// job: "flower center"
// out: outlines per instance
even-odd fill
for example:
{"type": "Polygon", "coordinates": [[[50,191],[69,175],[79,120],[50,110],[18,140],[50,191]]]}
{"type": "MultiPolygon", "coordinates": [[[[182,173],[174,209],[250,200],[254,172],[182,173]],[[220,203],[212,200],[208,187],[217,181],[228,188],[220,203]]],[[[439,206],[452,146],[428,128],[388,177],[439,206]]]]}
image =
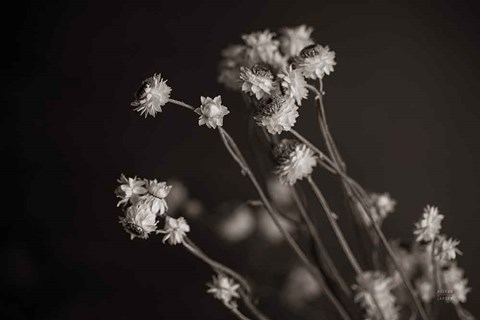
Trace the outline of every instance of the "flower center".
{"type": "Polygon", "coordinates": [[[143,235],[143,229],[139,226],[132,222],[129,222],[125,224],[125,229],[133,234],[137,236],[139,236],[143,235]]]}
{"type": "Polygon", "coordinates": [[[217,116],[220,112],[220,108],[215,104],[214,103],[210,103],[204,107],[204,115],[210,118],[213,117],[217,116]]]}

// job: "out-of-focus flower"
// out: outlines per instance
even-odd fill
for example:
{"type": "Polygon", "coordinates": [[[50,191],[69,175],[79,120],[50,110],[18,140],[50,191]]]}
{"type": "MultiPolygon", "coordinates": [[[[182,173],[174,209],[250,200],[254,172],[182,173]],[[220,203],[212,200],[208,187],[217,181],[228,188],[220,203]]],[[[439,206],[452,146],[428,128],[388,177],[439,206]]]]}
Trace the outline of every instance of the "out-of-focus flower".
{"type": "Polygon", "coordinates": [[[309,176],[312,172],[317,163],[317,158],[312,150],[304,144],[292,139],[284,139],[274,147],[273,152],[274,159],[276,163],[275,173],[283,184],[293,185],[297,181],[309,176]]]}
{"type": "Polygon", "coordinates": [[[444,216],[440,214],[438,208],[433,206],[427,205],[424,210],[423,215],[421,220],[415,224],[415,228],[414,232],[417,241],[423,241],[430,242],[438,235],[441,228],[441,222],[444,218],[444,216]]]}
{"type": "Polygon", "coordinates": [[[204,209],[203,205],[201,201],[197,199],[189,199],[189,200],[185,202],[183,208],[186,216],[190,218],[198,218],[202,213],[204,209]]]}
{"type": "Polygon", "coordinates": [[[245,205],[241,205],[234,209],[232,213],[222,220],[218,226],[218,231],[221,237],[227,240],[232,242],[236,242],[241,241],[247,238],[254,231],[256,222],[253,211],[249,206],[245,205]]]}
{"type": "Polygon", "coordinates": [[[275,204],[281,208],[285,208],[293,204],[294,199],[292,190],[289,185],[283,184],[277,177],[273,177],[273,176],[268,179],[267,184],[267,189],[271,199],[275,204]]]}
{"type": "Polygon", "coordinates": [[[226,107],[221,104],[221,96],[217,96],[213,99],[209,97],[205,97],[201,96],[201,103],[202,103],[200,107],[195,109],[195,112],[200,115],[199,122],[199,126],[203,125],[207,125],[207,127],[215,129],[218,126],[223,126],[223,117],[229,113],[229,111],[226,107]]]}
{"type": "Polygon", "coordinates": [[[119,218],[119,222],[121,223],[124,228],[126,232],[130,234],[131,239],[134,239],[136,237],[143,239],[147,239],[150,233],[156,231],[157,227],[156,214],[152,212],[149,205],[142,201],[138,201],[137,203],[127,208],[125,212],[125,216],[119,218]]]}
{"type": "Polygon", "coordinates": [[[267,30],[259,32],[255,32],[241,36],[247,46],[247,54],[248,58],[252,65],[259,63],[264,63],[271,64],[278,58],[274,57],[280,53],[278,53],[279,45],[279,41],[274,39],[275,34],[267,30]]]}
{"type": "Polygon", "coordinates": [[[132,178],[128,177],[128,178],[123,174],[121,174],[120,178],[116,181],[121,184],[115,189],[115,193],[120,200],[117,205],[117,207],[121,205],[126,205],[129,201],[132,203],[136,202],[139,196],[144,195],[147,191],[144,186],[146,181],[141,180],[136,177],[132,178]]]}
{"type": "Polygon", "coordinates": [[[285,284],[282,290],[281,295],[283,300],[292,307],[298,309],[303,307],[307,303],[321,294],[321,288],[316,280],[312,276],[305,267],[299,266],[295,266],[290,272],[288,276],[285,284]]]}
{"type": "Polygon", "coordinates": [[[334,60],[335,58],[335,52],[329,50],[328,46],[323,47],[317,44],[313,44],[306,47],[301,51],[299,56],[296,62],[297,68],[301,70],[304,76],[311,79],[322,79],[326,73],[328,76],[333,70],[336,63],[334,60]]]}
{"type": "Polygon", "coordinates": [[[301,50],[309,45],[314,44],[311,38],[311,34],[314,29],[305,25],[300,25],[300,26],[288,28],[284,28],[281,30],[280,43],[281,50],[286,56],[293,57],[298,55],[301,51],[301,50]]]}
{"type": "Polygon", "coordinates": [[[453,260],[456,258],[457,254],[460,255],[462,254],[460,250],[458,248],[459,243],[460,245],[460,241],[452,238],[447,239],[443,236],[439,236],[440,242],[439,240],[438,256],[439,260],[445,262],[449,260],[453,260]]]}
{"type": "Polygon", "coordinates": [[[183,182],[177,179],[169,179],[166,183],[172,187],[172,188],[166,200],[169,210],[169,216],[174,216],[178,214],[178,210],[188,201],[189,197],[189,193],[188,189],[183,182]]]}
{"type": "MultiPolygon", "coordinates": [[[[284,237],[283,235],[275,223],[272,218],[264,208],[261,208],[258,213],[258,226],[260,234],[269,242],[272,244],[277,244],[283,241],[284,237]]],[[[281,225],[286,231],[291,232],[293,231],[295,227],[293,223],[281,216],[277,216],[281,225]]]]}
{"type": "Polygon", "coordinates": [[[273,75],[269,68],[265,65],[261,64],[257,64],[251,68],[241,68],[240,78],[243,82],[242,87],[242,91],[254,96],[259,100],[265,96],[269,96],[274,87],[273,75]]]}
{"type": "Polygon", "coordinates": [[[146,180],[146,188],[148,192],[145,197],[146,197],[146,202],[150,204],[152,212],[159,215],[163,215],[168,209],[167,203],[166,203],[165,199],[169,194],[172,187],[167,185],[166,182],[159,182],[158,183],[156,179],[152,180],[146,180]]]}
{"type": "Polygon", "coordinates": [[[190,228],[185,219],[182,217],[177,218],[177,219],[166,216],[165,219],[165,225],[163,230],[160,230],[157,232],[165,234],[162,240],[164,242],[168,240],[169,244],[174,245],[178,244],[183,242],[183,240],[186,235],[186,233],[190,231],[190,228]]]}
{"type": "Polygon", "coordinates": [[[364,309],[369,320],[379,320],[384,319],[393,320],[397,320],[399,316],[398,314],[398,310],[395,304],[396,300],[391,291],[393,287],[392,279],[387,277],[380,272],[373,272],[367,271],[357,277],[357,285],[355,287],[356,293],[354,298],[355,302],[359,302],[364,309]],[[377,302],[378,308],[375,302],[377,302]]]}
{"type": "Polygon", "coordinates": [[[278,75],[281,80],[281,87],[285,90],[285,94],[289,97],[295,99],[296,102],[300,107],[302,99],[306,99],[308,95],[308,91],[306,87],[307,83],[304,78],[302,74],[301,70],[297,69],[294,70],[291,65],[288,70],[278,75]]]}
{"type": "Polygon", "coordinates": [[[172,89],[166,84],[166,80],[162,79],[160,74],[154,74],[153,76],[143,81],[141,87],[137,91],[135,95],[135,99],[130,105],[136,107],[134,110],[139,112],[146,117],[149,115],[155,117],[156,113],[162,111],[161,107],[165,105],[169,100],[170,94],[172,89]]]}
{"type": "MultiPolygon", "coordinates": [[[[389,193],[371,193],[370,196],[370,200],[372,205],[370,209],[371,216],[377,224],[381,224],[388,215],[393,212],[396,204],[396,201],[390,197],[389,193]]],[[[368,226],[371,226],[372,221],[371,220],[362,209],[361,212],[365,214],[365,221],[368,226]]]]}
{"type": "Polygon", "coordinates": [[[434,291],[432,279],[422,277],[416,281],[415,282],[415,287],[419,295],[423,302],[428,303],[430,303],[434,297],[434,291]]]}
{"type": "Polygon", "coordinates": [[[228,277],[223,274],[218,274],[217,276],[213,276],[212,282],[207,284],[208,288],[207,292],[213,295],[217,299],[223,302],[224,305],[230,308],[237,308],[237,304],[235,299],[240,297],[238,291],[240,287],[234,280],[228,277]]]}
{"type": "Polygon", "coordinates": [[[284,131],[289,131],[294,126],[296,119],[299,115],[298,111],[298,107],[293,99],[280,95],[274,95],[270,101],[265,104],[260,105],[257,109],[254,118],[257,124],[266,128],[270,134],[278,134],[284,131]]]}
{"type": "Polygon", "coordinates": [[[243,45],[231,45],[222,51],[222,60],[220,63],[220,73],[218,79],[219,82],[224,84],[228,88],[234,90],[240,90],[241,86],[240,77],[240,68],[245,65],[246,61],[246,54],[247,48],[243,45]]]}
{"type": "Polygon", "coordinates": [[[464,278],[464,270],[460,268],[455,264],[452,264],[449,269],[442,271],[443,282],[445,287],[444,288],[450,295],[449,299],[447,299],[448,302],[457,303],[465,303],[467,299],[467,294],[472,290],[468,286],[468,279],[464,278]]]}

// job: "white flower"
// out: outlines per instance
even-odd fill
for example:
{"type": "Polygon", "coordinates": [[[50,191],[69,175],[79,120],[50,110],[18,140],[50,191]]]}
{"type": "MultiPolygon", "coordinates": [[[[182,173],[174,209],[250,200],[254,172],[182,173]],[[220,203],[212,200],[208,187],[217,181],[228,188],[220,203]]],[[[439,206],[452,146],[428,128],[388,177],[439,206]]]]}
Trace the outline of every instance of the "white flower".
{"type": "Polygon", "coordinates": [[[453,260],[455,259],[457,254],[460,255],[462,254],[460,250],[456,247],[460,244],[460,241],[452,238],[446,239],[444,236],[440,237],[440,243],[439,248],[438,257],[441,261],[445,262],[449,260],[453,260]]]}
{"type": "Polygon", "coordinates": [[[430,242],[438,235],[441,228],[441,221],[443,220],[444,216],[440,214],[438,208],[433,206],[427,205],[423,212],[423,216],[421,220],[415,224],[415,229],[414,233],[417,237],[416,236],[416,241],[423,241],[430,242]]]}
{"type": "Polygon", "coordinates": [[[258,125],[265,127],[270,134],[278,134],[284,131],[289,131],[294,126],[296,119],[299,115],[298,111],[298,107],[293,99],[279,95],[275,95],[268,103],[259,106],[254,117],[258,125]]]}
{"type": "Polygon", "coordinates": [[[354,298],[355,302],[359,302],[361,306],[365,309],[367,315],[367,319],[372,320],[378,320],[382,319],[395,320],[399,319],[398,310],[395,304],[396,303],[396,299],[391,292],[393,285],[392,279],[387,277],[380,272],[365,272],[357,277],[358,286],[355,286],[356,293],[354,298]],[[378,305],[378,309],[374,301],[374,297],[378,305]]]}
{"type": "Polygon", "coordinates": [[[116,188],[115,193],[120,200],[117,205],[117,207],[121,205],[126,205],[129,201],[132,203],[136,202],[139,196],[143,195],[148,191],[144,187],[145,182],[136,178],[137,177],[131,178],[127,178],[123,173],[120,178],[116,181],[122,185],[116,188]]]}
{"type": "MultiPolygon", "coordinates": [[[[370,193],[370,201],[372,205],[370,208],[371,215],[377,224],[381,224],[388,215],[393,212],[396,205],[396,201],[390,197],[389,193],[384,193],[380,194],[376,193],[370,193]]],[[[361,212],[365,214],[365,221],[368,226],[371,226],[371,220],[365,213],[362,209],[361,212]]]]}
{"type": "Polygon", "coordinates": [[[291,98],[295,99],[297,105],[301,106],[301,100],[307,98],[308,94],[307,83],[304,78],[302,72],[298,69],[293,69],[291,65],[288,70],[278,75],[281,80],[281,87],[285,90],[285,94],[291,98]]]}
{"type": "Polygon", "coordinates": [[[213,295],[217,299],[223,302],[225,306],[236,309],[237,305],[234,299],[240,297],[238,290],[240,286],[232,279],[228,277],[223,274],[218,274],[217,276],[213,276],[212,282],[206,285],[210,288],[206,291],[213,295]]]}
{"type": "Polygon", "coordinates": [[[200,115],[199,122],[199,126],[206,124],[207,127],[215,129],[218,126],[223,126],[223,117],[228,114],[229,114],[229,110],[221,104],[221,96],[218,96],[213,99],[209,97],[203,97],[202,95],[201,100],[202,105],[198,108],[195,109],[195,112],[200,115]]]}
{"type": "Polygon", "coordinates": [[[273,152],[274,158],[277,165],[275,169],[275,172],[281,182],[285,184],[292,185],[297,181],[309,176],[312,172],[317,163],[317,159],[313,151],[306,145],[295,140],[283,139],[280,143],[275,146],[273,152]]]}
{"type": "Polygon", "coordinates": [[[305,77],[312,79],[322,79],[326,73],[328,75],[333,71],[333,67],[337,64],[334,60],[335,56],[335,52],[329,50],[328,46],[323,47],[317,44],[313,44],[308,46],[301,51],[296,63],[299,70],[301,70],[305,77]]]}
{"type": "Polygon", "coordinates": [[[443,282],[445,286],[444,289],[451,293],[451,296],[448,302],[459,303],[464,303],[467,299],[467,295],[471,290],[468,286],[468,279],[464,278],[464,270],[460,268],[454,263],[449,269],[445,270],[442,274],[443,282]]]}
{"type": "Polygon", "coordinates": [[[159,182],[155,179],[153,180],[146,180],[146,188],[148,192],[146,196],[146,200],[151,207],[152,212],[159,215],[163,215],[168,209],[167,203],[166,203],[165,199],[168,195],[172,187],[167,185],[166,182],[159,182]]]}
{"type": "Polygon", "coordinates": [[[268,30],[265,30],[261,32],[255,32],[241,36],[247,46],[247,54],[249,61],[251,65],[259,63],[266,63],[271,64],[278,59],[277,54],[278,56],[279,41],[272,38],[276,35],[268,30]]]}
{"type": "Polygon", "coordinates": [[[141,86],[138,90],[135,95],[135,100],[130,104],[136,108],[134,110],[139,112],[146,117],[149,115],[155,117],[156,113],[162,111],[161,107],[165,105],[169,100],[170,94],[172,89],[166,84],[166,80],[162,79],[160,74],[154,74],[153,76],[143,81],[141,86]]]}
{"type": "Polygon", "coordinates": [[[242,87],[242,91],[254,96],[259,100],[266,96],[270,95],[271,90],[273,90],[274,84],[273,79],[273,75],[269,68],[265,65],[257,64],[250,69],[242,67],[241,69],[240,78],[243,82],[242,87]]]}
{"type": "Polygon", "coordinates": [[[142,239],[147,239],[150,233],[156,231],[156,227],[157,223],[156,218],[156,214],[150,210],[150,206],[142,201],[140,201],[135,204],[127,208],[125,212],[125,216],[119,218],[120,222],[124,228],[126,232],[130,233],[131,239],[138,237],[142,239]]]}
{"type": "Polygon", "coordinates": [[[224,84],[228,88],[234,90],[240,90],[241,86],[240,77],[240,68],[245,65],[246,61],[246,54],[247,48],[243,45],[231,45],[222,51],[222,56],[223,58],[220,63],[220,73],[218,79],[219,82],[224,84]]]}
{"type": "Polygon", "coordinates": [[[295,308],[300,308],[317,296],[321,293],[321,288],[306,268],[301,266],[295,266],[290,272],[281,293],[283,299],[290,305],[295,308]]]}
{"type": "Polygon", "coordinates": [[[292,57],[296,56],[300,53],[302,49],[309,45],[314,44],[311,38],[311,34],[314,29],[305,25],[300,25],[300,26],[289,28],[284,28],[281,30],[280,45],[282,52],[286,55],[292,57]]]}
{"type": "Polygon", "coordinates": [[[221,221],[218,227],[218,231],[221,237],[227,240],[232,242],[236,242],[241,241],[245,239],[254,231],[256,222],[254,215],[251,208],[246,205],[241,205],[234,209],[232,213],[227,216],[223,221],[221,221]]]}
{"type": "Polygon", "coordinates": [[[432,279],[421,278],[416,281],[415,282],[415,287],[419,295],[423,302],[428,303],[433,300],[434,294],[434,290],[433,286],[432,279]]]}
{"type": "Polygon", "coordinates": [[[186,236],[186,233],[190,231],[190,226],[187,224],[186,220],[182,217],[177,218],[177,219],[166,216],[165,219],[165,225],[163,230],[158,231],[158,233],[163,233],[165,234],[162,240],[164,242],[168,240],[169,244],[174,245],[178,244],[183,242],[184,237],[186,236]]]}

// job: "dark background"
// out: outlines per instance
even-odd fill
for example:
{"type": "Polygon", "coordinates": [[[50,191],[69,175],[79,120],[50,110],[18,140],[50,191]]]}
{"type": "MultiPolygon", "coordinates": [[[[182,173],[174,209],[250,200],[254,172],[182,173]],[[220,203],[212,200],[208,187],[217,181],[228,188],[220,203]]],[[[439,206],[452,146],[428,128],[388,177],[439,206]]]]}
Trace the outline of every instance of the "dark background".
{"type": "MultiPolygon", "coordinates": [[[[384,230],[393,238],[408,237],[425,204],[437,204],[445,215],[444,232],[462,241],[460,263],[465,268],[473,289],[466,307],[478,315],[480,299],[478,267],[480,196],[480,111],[479,54],[480,38],[479,11],[472,1],[399,2],[283,1],[237,1],[128,1],[87,1],[14,3],[3,9],[3,75],[5,96],[3,106],[2,176],[5,191],[2,218],[3,237],[2,252],[7,258],[2,274],[0,311],[13,319],[136,319],[147,316],[162,319],[233,319],[218,302],[205,294],[204,284],[211,276],[206,268],[179,248],[162,246],[160,239],[130,241],[117,222],[118,211],[113,191],[119,173],[162,179],[174,176],[184,179],[195,194],[211,207],[226,198],[247,199],[255,194],[225,152],[216,133],[195,125],[196,119],[185,110],[168,104],[157,118],[144,119],[131,111],[132,94],[143,79],[160,71],[173,89],[173,97],[197,105],[200,95],[220,95],[232,112],[225,120],[225,126],[243,143],[241,99],[216,82],[220,50],[230,43],[240,42],[240,35],[252,31],[305,24],[315,27],[314,38],[321,44],[327,44],[337,53],[335,72],[326,79],[326,99],[331,127],[352,175],[371,191],[388,191],[399,201],[398,211],[387,220],[384,230]]],[[[191,234],[211,253],[242,269],[242,256],[194,228],[191,234]]],[[[301,113],[296,128],[316,141],[320,141],[308,113],[301,113]]],[[[275,306],[266,304],[266,310],[275,315],[275,306]]]]}

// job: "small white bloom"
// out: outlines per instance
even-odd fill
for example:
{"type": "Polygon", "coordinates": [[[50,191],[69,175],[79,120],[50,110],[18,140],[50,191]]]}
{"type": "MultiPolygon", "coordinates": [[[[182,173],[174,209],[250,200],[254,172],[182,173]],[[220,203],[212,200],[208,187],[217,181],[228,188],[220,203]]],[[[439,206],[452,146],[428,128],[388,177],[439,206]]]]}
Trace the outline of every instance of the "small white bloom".
{"type": "Polygon", "coordinates": [[[247,54],[250,64],[253,65],[259,63],[264,63],[271,64],[277,59],[276,55],[278,55],[279,41],[273,39],[275,35],[268,30],[266,30],[259,32],[255,32],[241,36],[247,46],[247,54]]]}
{"type": "Polygon", "coordinates": [[[241,86],[240,77],[240,68],[246,64],[246,54],[247,50],[246,46],[242,45],[231,45],[222,51],[222,59],[220,63],[220,73],[218,79],[219,82],[223,84],[228,88],[234,90],[240,90],[241,86]]]}
{"type": "Polygon", "coordinates": [[[416,241],[423,241],[430,242],[438,235],[441,228],[441,221],[443,220],[444,216],[440,214],[438,208],[433,206],[427,205],[423,212],[423,216],[421,220],[415,224],[415,229],[414,233],[417,237],[416,236],[416,241]]]}
{"type": "Polygon", "coordinates": [[[178,244],[183,242],[183,240],[186,235],[186,233],[190,231],[190,228],[185,219],[182,217],[177,218],[177,219],[166,216],[165,219],[165,225],[163,230],[158,231],[159,233],[163,233],[165,234],[162,240],[164,242],[168,240],[169,244],[174,245],[178,244]]]}
{"type": "Polygon", "coordinates": [[[155,179],[153,180],[146,180],[146,188],[148,192],[146,196],[146,201],[150,204],[152,212],[159,215],[163,215],[168,209],[167,203],[166,203],[165,199],[168,195],[172,187],[167,185],[166,182],[159,182],[155,179]]]}
{"type": "Polygon", "coordinates": [[[278,75],[281,80],[281,85],[284,90],[286,95],[291,98],[295,99],[297,105],[301,106],[301,100],[307,98],[308,94],[308,90],[306,87],[307,83],[304,78],[302,72],[298,69],[293,69],[291,65],[288,70],[278,75]]]}
{"type": "Polygon", "coordinates": [[[328,76],[333,70],[336,63],[334,60],[335,58],[335,52],[329,50],[328,46],[323,47],[317,44],[313,44],[306,47],[301,51],[296,63],[299,70],[301,70],[305,77],[312,79],[322,79],[326,73],[328,76]]]}
{"type": "Polygon", "coordinates": [[[300,25],[300,26],[289,28],[283,28],[281,31],[280,42],[280,46],[283,53],[288,56],[291,57],[297,56],[303,48],[314,43],[311,38],[311,34],[314,29],[305,25],[300,25]]]}
{"type": "Polygon", "coordinates": [[[212,282],[206,285],[210,288],[206,291],[213,295],[217,299],[223,302],[224,305],[230,308],[236,308],[237,306],[235,299],[240,297],[238,291],[240,287],[234,280],[228,277],[223,274],[218,274],[217,276],[213,276],[212,282]]]}
{"type": "Polygon", "coordinates": [[[269,68],[264,65],[258,64],[250,68],[241,68],[240,78],[243,82],[242,87],[242,91],[254,96],[259,100],[266,96],[270,95],[270,93],[273,89],[274,86],[273,75],[269,68]]]}
{"type": "Polygon", "coordinates": [[[201,103],[202,103],[200,107],[195,109],[195,112],[200,115],[199,122],[199,126],[203,125],[207,125],[207,127],[215,129],[218,126],[223,126],[223,117],[229,113],[229,111],[226,107],[221,104],[221,96],[218,96],[213,99],[209,97],[205,97],[201,96],[201,103]]]}
{"type": "Polygon", "coordinates": [[[120,178],[116,181],[121,184],[116,188],[115,193],[120,200],[117,205],[117,207],[121,205],[126,205],[129,201],[132,203],[136,202],[139,196],[143,195],[148,191],[144,188],[145,182],[142,180],[140,180],[135,177],[133,178],[127,178],[123,173],[120,178]]]}
{"type": "MultiPolygon", "coordinates": [[[[396,205],[396,201],[390,197],[389,193],[384,193],[380,194],[376,193],[370,193],[370,201],[372,205],[370,208],[371,215],[377,224],[381,224],[388,215],[393,212],[396,205]]],[[[368,226],[371,226],[371,220],[365,213],[362,209],[361,212],[365,214],[365,221],[368,226]]]]}
{"type": "Polygon", "coordinates": [[[147,239],[150,233],[156,231],[156,227],[157,223],[156,218],[156,214],[150,210],[150,206],[143,202],[144,201],[140,201],[135,204],[127,208],[125,212],[125,216],[119,218],[120,222],[124,228],[130,235],[132,239],[136,237],[143,239],[147,239]]]}
{"type": "Polygon", "coordinates": [[[168,102],[170,95],[172,89],[166,84],[166,80],[162,79],[160,74],[154,74],[153,76],[143,81],[141,86],[138,90],[135,95],[135,99],[130,105],[136,107],[134,110],[139,112],[146,117],[149,115],[155,117],[156,113],[162,111],[161,107],[165,105],[168,102]]]}
{"type": "Polygon", "coordinates": [[[355,287],[356,293],[354,298],[355,302],[359,302],[360,304],[365,310],[367,314],[367,319],[372,320],[378,320],[382,319],[395,320],[399,318],[399,312],[396,306],[396,299],[391,292],[393,285],[392,279],[379,272],[373,272],[367,271],[357,277],[357,285],[355,287]],[[374,297],[378,305],[378,309],[374,301],[374,297]]]}
{"type": "Polygon", "coordinates": [[[294,126],[296,119],[299,115],[298,111],[298,107],[293,99],[280,95],[276,95],[267,103],[259,106],[254,117],[258,125],[265,127],[270,134],[278,134],[284,131],[289,131],[294,126]]]}
{"type": "Polygon", "coordinates": [[[287,139],[283,139],[280,143],[275,146],[273,152],[274,158],[277,165],[275,169],[275,172],[281,182],[285,184],[292,185],[297,181],[309,176],[312,172],[317,163],[317,158],[312,150],[306,145],[295,140],[287,139]]]}
{"type": "Polygon", "coordinates": [[[241,205],[234,209],[232,213],[227,216],[223,221],[221,221],[218,227],[218,231],[221,237],[231,242],[236,242],[241,241],[247,238],[254,231],[256,222],[254,214],[249,206],[245,205],[241,205]]]}
{"type": "Polygon", "coordinates": [[[432,279],[428,279],[423,277],[415,281],[415,287],[419,295],[423,302],[428,303],[430,303],[434,297],[434,291],[432,279]]]}
{"type": "Polygon", "coordinates": [[[460,255],[462,254],[460,250],[457,248],[460,243],[460,241],[452,238],[447,239],[444,237],[440,237],[440,242],[438,256],[439,260],[444,262],[449,260],[453,260],[455,259],[457,254],[460,255]]]}
{"type": "Polygon", "coordinates": [[[321,292],[321,288],[316,280],[312,276],[306,268],[302,266],[295,266],[290,272],[281,293],[283,300],[294,308],[298,309],[302,307],[307,303],[318,296],[321,292]]]}
{"type": "Polygon", "coordinates": [[[467,294],[472,290],[468,286],[468,279],[464,278],[464,270],[460,268],[454,263],[450,268],[442,272],[443,282],[445,287],[444,289],[450,292],[451,296],[448,302],[459,303],[464,303],[467,299],[467,294]]]}

